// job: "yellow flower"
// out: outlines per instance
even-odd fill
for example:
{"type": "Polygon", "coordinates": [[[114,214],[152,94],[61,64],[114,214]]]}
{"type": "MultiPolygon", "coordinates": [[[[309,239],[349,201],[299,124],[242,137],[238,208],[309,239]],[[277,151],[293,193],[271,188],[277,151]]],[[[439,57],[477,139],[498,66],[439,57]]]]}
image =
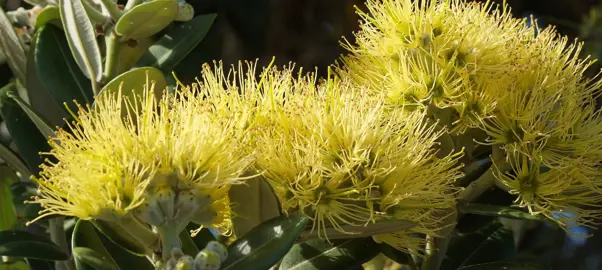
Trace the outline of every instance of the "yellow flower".
{"type": "Polygon", "coordinates": [[[454,130],[462,132],[467,128],[476,127],[482,119],[488,118],[496,106],[495,98],[489,93],[493,89],[500,89],[511,82],[510,80],[490,80],[503,76],[514,59],[514,48],[508,44],[520,43],[529,30],[520,20],[513,19],[506,11],[493,10],[491,4],[465,3],[457,0],[437,1],[386,0],[384,1],[367,1],[368,13],[359,12],[365,21],[360,30],[356,35],[357,45],[346,45],[352,54],[344,59],[343,74],[359,84],[369,83],[373,91],[389,93],[390,105],[408,107],[408,105],[422,104],[426,109],[431,103],[440,108],[453,107],[458,113],[454,130]]]}
{"type": "MultiPolygon", "coordinates": [[[[327,231],[336,231],[340,234],[352,234],[359,233],[372,223],[394,219],[406,219],[417,227],[396,234],[407,234],[426,231],[434,235],[440,225],[432,210],[454,207],[454,182],[460,175],[456,165],[457,157],[437,158],[433,149],[440,132],[435,132],[433,124],[428,122],[421,112],[407,113],[400,110],[389,112],[382,102],[366,98],[366,89],[352,87],[349,82],[336,79],[327,79],[316,87],[312,78],[295,82],[290,89],[273,89],[277,91],[287,91],[286,99],[281,98],[281,93],[276,92],[267,97],[274,101],[270,108],[272,125],[264,127],[258,134],[258,166],[275,191],[285,212],[303,211],[313,218],[313,225],[320,237],[329,238],[327,231]]],[[[383,236],[383,240],[400,249],[407,250],[408,243],[383,236]]]]}
{"type": "Polygon", "coordinates": [[[509,192],[518,196],[516,200],[517,206],[527,208],[530,213],[543,215],[563,225],[573,225],[577,224],[594,228],[597,224],[595,220],[602,217],[602,213],[598,210],[602,205],[602,184],[592,185],[593,181],[599,179],[600,173],[598,168],[592,168],[588,171],[578,165],[565,168],[547,168],[538,161],[521,154],[517,156],[513,156],[511,164],[512,171],[495,175],[503,184],[509,188],[509,192]]]}
{"type": "Polygon", "coordinates": [[[144,222],[154,226],[172,226],[182,230],[192,219],[205,226],[221,227],[227,231],[230,210],[227,192],[231,185],[244,183],[242,175],[253,162],[253,150],[249,147],[248,116],[252,114],[240,107],[229,118],[222,115],[234,112],[227,106],[235,101],[238,93],[225,95],[219,93],[225,91],[223,85],[208,82],[177,90],[175,94],[164,93],[158,100],[152,93],[156,90],[147,84],[142,95],[135,100],[123,100],[121,91],[115,94],[104,94],[97,98],[94,108],[80,106],[74,122],[70,124],[69,130],[58,130],[56,139],[51,141],[52,151],[47,154],[57,161],[43,164],[40,179],[36,179],[40,186],[40,194],[34,200],[44,208],[41,217],[53,214],[76,216],[82,219],[103,219],[114,221],[131,212],[144,222]]]}
{"type": "MultiPolygon", "coordinates": [[[[531,167],[513,166],[511,173],[516,176],[525,170],[547,180],[538,181],[539,187],[535,193],[519,188],[515,178],[504,178],[504,183],[518,196],[522,206],[529,207],[532,213],[543,213],[551,218],[551,212],[569,209],[581,212],[584,205],[600,205],[599,197],[602,191],[598,182],[602,143],[602,126],[599,112],[594,109],[595,99],[600,93],[602,82],[599,76],[587,79],[583,73],[594,62],[588,59],[578,59],[583,44],[572,43],[565,37],[559,37],[554,28],[540,29],[526,25],[523,20],[513,18],[506,7],[495,9],[490,2],[483,4],[452,0],[410,1],[385,0],[381,1],[367,1],[368,13],[359,12],[365,21],[357,35],[357,45],[346,45],[351,53],[345,60],[340,73],[358,85],[368,85],[376,99],[384,92],[389,98],[387,104],[392,108],[420,109],[449,129],[454,141],[471,149],[473,140],[479,136],[475,130],[484,131],[489,138],[481,144],[504,148],[507,162],[512,163],[512,159],[527,159],[531,167]],[[553,195],[552,189],[563,188],[562,201],[553,195]],[[539,168],[551,171],[539,175],[539,168]],[[556,177],[562,172],[567,177],[556,177]],[[468,132],[460,138],[458,133],[468,132]]],[[[593,216],[585,214],[576,219],[587,224],[593,216]]]]}

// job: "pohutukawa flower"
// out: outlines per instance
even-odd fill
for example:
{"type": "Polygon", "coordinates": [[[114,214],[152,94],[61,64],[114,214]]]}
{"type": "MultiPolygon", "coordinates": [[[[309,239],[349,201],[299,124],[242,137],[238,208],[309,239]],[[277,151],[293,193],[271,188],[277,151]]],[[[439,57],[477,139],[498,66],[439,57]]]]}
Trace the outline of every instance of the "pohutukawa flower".
{"type": "MultiPolygon", "coordinates": [[[[467,141],[472,145],[472,130],[480,129],[490,137],[480,143],[504,149],[507,164],[511,165],[511,173],[498,172],[499,181],[519,197],[517,205],[526,207],[534,214],[543,214],[549,217],[556,211],[574,211],[577,223],[588,224],[597,216],[590,212],[584,215],[584,206],[597,207],[602,206],[602,190],[598,179],[602,134],[599,111],[593,109],[602,81],[597,77],[588,80],[583,73],[593,62],[588,59],[578,59],[582,44],[569,43],[566,37],[559,37],[554,28],[540,29],[526,25],[523,20],[514,19],[507,8],[496,9],[490,4],[467,3],[459,0],[401,1],[385,0],[381,1],[367,1],[368,13],[359,12],[365,21],[357,35],[357,45],[346,45],[352,54],[344,59],[341,75],[359,85],[367,85],[375,97],[386,92],[389,106],[405,110],[418,108],[450,129],[451,136],[468,131],[460,141],[467,141]],[[521,174],[538,175],[530,180],[538,189],[519,188],[521,174]],[[526,157],[528,166],[521,163],[526,157]]],[[[557,220],[563,225],[569,224],[568,219],[557,220]]]]}
{"type": "Polygon", "coordinates": [[[389,93],[390,105],[413,108],[419,102],[425,110],[431,103],[441,108],[452,107],[460,114],[456,122],[461,132],[468,127],[474,127],[495,108],[495,100],[489,96],[488,89],[500,87],[511,82],[497,79],[494,84],[488,80],[502,75],[512,62],[514,52],[509,43],[520,42],[528,28],[522,26],[521,21],[513,19],[509,13],[493,10],[490,4],[465,3],[456,0],[438,1],[384,0],[386,1],[367,1],[368,13],[359,12],[365,21],[356,36],[357,45],[346,45],[352,54],[344,59],[345,65],[343,73],[357,83],[370,82],[374,91],[389,93]]]}
{"type": "Polygon", "coordinates": [[[229,117],[220,116],[231,111],[225,105],[229,96],[211,94],[224,90],[222,85],[206,83],[176,91],[176,95],[164,93],[158,100],[153,94],[154,90],[148,83],[142,95],[135,100],[124,100],[121,93],[100,95],[93,108],[80,106],[73,123],[69,123],[69,130],[58,130],[56,138],[50,141],[52,149],[48,155],[55,159],[44,164],[40,179],[36,179],[40,186],[38,195],[34,201],[41,204],[43,208],[41,217],[54,214],[78,217],[82,219],[100,219],[115,221],[129,214],[134,214],[141,220],[151,225],[169,227],[181,230],[192,220],[201,225],[229,229],[229,203],[227,192],[230,186],[244,182],[243,174],[252,163],[253,151],[249,146],[248,128],[244,124],[251,113],[243,111],[229,117]]]}
{"type": "Polygon", "coordinates": [[[280,92],[270,93],[271,124],[258,133],[258,165],[274,189],[284,212],[303,211],[313,218],[313,226],[319,236],[328,239],[331,231],[339,234],[355,234],[366,230],[371,224],[398,219],[403,219],[415,223],[411,229],[389,235],[378,235],[377,239],[384,241],[401,250],[416,248],[415,242],[406,242],[403,236],[418,232],[435,235],[441,225],[435,211],[454,207],[454,182],[460,175],[456,165],[457,155],[439,159],[434,154],[433,146],[441,132],[435,132],[434,126],[425,119],[423,113],[389,112],[384,104],[365,97],[367,89],[351,87],[348,82],[330,79],[315,87],[312,78],[295,83],[287,92],[285,100],[280,92]]]}

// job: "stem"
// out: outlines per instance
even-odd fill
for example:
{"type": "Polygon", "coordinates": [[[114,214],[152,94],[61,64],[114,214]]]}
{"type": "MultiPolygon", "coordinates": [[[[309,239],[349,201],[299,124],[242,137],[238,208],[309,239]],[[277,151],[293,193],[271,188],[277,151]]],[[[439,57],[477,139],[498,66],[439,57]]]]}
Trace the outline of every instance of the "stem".
{"type": "Polygon", "coordinates": [[[121,44],[120,44],[118,36],[112,27],[109,31],[110,33],[106,36],[105,40],[106,44],[105,70],[104,78],[105,84],[114,78],[117,74],[117,70],[119,62],[119,53],[121,44]]]}
{"type": "Polygon", "coordinates": [[[159,235],[161,239],[162,247],[162,258],[164,262],[168,261],[171,255],[171,251],[175,248],[181,248],[179,237],[179,233],[176,229],[175,226],[171,226],[167,225],[168,226],[156,226],[156,230],[159,235]]]}
{"type": "Polygon", "coordinates": [[[134,218],[129,215],[122,218],[118,224],[131,236],[138,242],[146,248],[153,250],[157,250],[157,245],[159,241],[158,235],[153,232],[150,228],[142,224],[134,218]]]}
{"type": "Polygon", "coordinates": [[[126,12],[133,8],[143,2],[141,1],[143,0],[128,0],[124,8],[124,12],[126,12]]]}
{"type": "Polygon", "coordinates": [[[93,6],[90,4],[88,0],[81,0],[82,4],[86,12],[92,23],[99,24],[103,25],[107,23],[108,19],[108,18],[99,11],[93,6]]]}
{"type": "Polygon", "coordinates": [[[471,183],[458,195],[457,200],[461,202],[470,202],[476,199],[486,191],[491,188],[495,186],[495,178],[493,174],[494,167],[490,167],[489,169],[476,180],[471,183]]]}
{"type": "Polygon", "coordinates": [[[116,3],[112,0],[101,0],[101,1],[103,5],[108,11],[112,19],[116,22],[118,21],[122,14],[121,10],[118,7],[116,3]]]}
{"type": "MultiPolygon", "coordinates": [[[[57,217],[49,219],[49,228],[51,240],[61,248],[65,252],[70,255],[70,251],[65,232],[64,227],[64,217],[57,217]]],[[[76,268],[72,259],[66,261],[57,261],[54,266],[59,270],[71,270],[76,268]]]]}
{"type": "Polygon", "coordinates": [[[100,90],[100,86],[98,82],[93,78],[91,78],[91,82],[94,95],[98,95],[99,94],[101,89],[100,90]]]}
{"type": "Polygon", "coordinates": [[[426,249],[426,254],[425,259],[421,267],[422,270],[436,270],[440,269],[440,267],[445,257],[451,238],[453,232],[455,228],[455,224],[457,217],[457,213],[456,209],[452,208],[448,214],[442,221],[443,224],[449,224],[440,231],[440,237],[436,237],[428,235],[426,239],[427,240],[426,249]]]}

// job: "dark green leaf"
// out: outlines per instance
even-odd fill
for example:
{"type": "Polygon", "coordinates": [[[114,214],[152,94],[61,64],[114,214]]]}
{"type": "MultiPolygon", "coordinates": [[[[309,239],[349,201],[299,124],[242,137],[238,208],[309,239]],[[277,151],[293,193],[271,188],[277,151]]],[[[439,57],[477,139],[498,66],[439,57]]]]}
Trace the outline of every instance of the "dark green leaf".
{"type": "Polygon", "coordinates": [[[116,33],[127,39],[137,39],[149,37],[159,32],[169,25],[176,18],[178,7],[178,3],[173,0],[155,0],[140,4],[128,11],[120,17],[115,26],[116,33]]]}
{"type": "MultiPolygon", "coordinates": [[[[215,237],[208,228],[203,228],[193,237],[191,237],[197,249],[201,250],[211,241],[215,241],[216,239],[215,237]]],[[[188,223],[190,224],[186,227],[185,231],[189,232],[189,231],[198,229],[199,227],[200,226],[193,223],[188,223]]]]}
{"type": "Polygon", "coordinates": [[[4,10],[0,6],[0,51],[4,52],[8,64],[16,78],[21,82],[24,83],[26,79],[26,58],[25,51],[13,27],[4,10]]]}
{"type": "Polygon", "coordinates": [[[380,252],[382,253],[390,259],[402,265],[414,265],[414,269],[415,267],[414,262],[410,254],[404,252],[396,249],[384,243],[380,245],[380,252]]]}
{"type": "Polygon", "coordinates": [[[0,159],[1,159],[11,168],[17,172],[18,172],[24,177],[28,178],[31,174],[31,173],[20,157],[17,156],[14,152],[4,145],[0,143],[0,159]]]}
{"type": "Polygon", "coordinates": [[[88,221],[78,220],[73,231],[72,240],[72,248],[83,247],[91,249],[98,253],[98,255],[102,256],[107,263],[112,264],[113,267],[118,268],[115,261],[114,261],[109,253],[104,246],[97,233],[95,227],[88,221]]]}
{"type": "Polygon", "coordinates": [[[118,270],[119,268],[114,265],[111,261],[111,259],[104,256],[92,249],[83,247],[74,247],[73,250],[73,254],[75,261],[76,266],[78,270],[96,269],[99,270],[118,270]]]}
{"type": "MultiPolygon", "coordinates": [[[[223,57],[222,52],[223,42],[223,31],[221,31],[219,27],[211,27],[203,40],[181,61],[175,66],[173,70],[181,82],[188,85],[196,81],[195,78],[199,76],[201,69],[200,63],[207,63],[224,58],[223,57]]],[[[167,77],[170,82],[170,87],[174,87],[176,85],[170,73],[167,77]]]]}
{"type": "MultiPolygon", "coordinates": [[[[406,230],[417,226],[414,222],[403,220],[381,220],[378,222],[369,224],[365,226],[345,225],[341,225],[339,229],[331,227],[327,227],[321,232],[328,235],[329,239],[339,239],[360,238],[369,237],[375,235],[390,233],[402,230],[406,230]],[[345,233],[343,232],[353,232],[353,234],[345,233]]],[[[316,230],[310,230],[302,233],[300,237],[302,241],[319,238],[318,231],[316,230]]]]}
{"type": "Polygon", "coordinates": [[[303,243],[295,244],[282,260],[279,269],[284,270],[292,269],[300,270],[337,269],[348,269],[360,267],[364,263],[369,261],[380,253],[379,244],[375,243],[371,238],[362,238],[360,239],[349,239],[333,241],[331,244],[324,240],[320,239],[311,240],[303,243]]]}
{"type": "Polygon", "coordinates": [[[265,221],[280,215],[279,202],[267,181],[262,177],[257,177],[249,179],[245,185],[236,185],[231,187],[228,193],[230,200],[233,205],[232,211],[236,212],[238,215],[232,219],[234,232],[238,236],[244,235],[254,227],[265,221]]]}
{"type": "Polygon", "coordinates": [[[199,252],[199,248],[196,245],[192,239],[188,230],[184,229],[180,234],[180,238],[182,246],[182,250],[184,254],[195,255],[199,252]]]}
{"type": "Polygon", "coordinates": [[[516,253],[516,248],[514,242],[513,234],[511,230],[504,227],[499,221],[494,221],[489,225],[473,233],[463,234],[459,234],[452,238],[447,253],[442,265],[441,270],[452,270],[467,265],[505,260],[512,258],[516,253]]]}
{"type": "Polygon", "coordinates": [[[37,174],[40,170],[39,166],[43,161],[38,152],[48,152],[50,149],[46,139],[39,131],[36,126],[14,100],[7,96],[7,92],[10,91],[16,92],[16,88],[14,84],[9,84],[0,90],[0,113],[5,121],[8,130],[19,151],[19,153],[33,174],[37,174]]]}
{"type": "Polygon", "coordinates": [[[103,234],[97,234],[105,247],[119,267],[121,269],[151,270],[155,269],[150,262],[146,257],[135,255],[130,252],[124,252],[124,249],[113,242],[109,239],[103,234]]]}
{"type": "Polygon", "coordinates": [[[95,220],[91,223],[111,241],[118,246],[131,253],[135,255],[142,256],[146,256],[146,250],[131,237],[130,234],[123,230],[122,228],[108,222],[100,220],[95,220]]]}
{"type": "MultiPolygon", "coordinates": [[[[72,111],[77,111],[77,107],[73,103],[74,100],[81,104],[91,104],[93,101],[93,92],[91,88],[90,82],[79,68],[70,50],[67,40],[63,31],[52,25],[48,25],[41,27],[35,40],[34,57],[34,62],[37,74],[42,83],[54,101],[62,107],[65,102],[69,105],[72,111]]],[[[42,105],[41,101],[34,96],[38,93],[30,93],[30,99],[34,108],[36,104],[42,105]]],[[[44,91],[42,88],[36,92],[44,91]]],[[[29,91],[36,91],[34,88],[29,91]]]]}
{"type": "Polygon", "coordinates": [[[209,31],[216,17],[215,13],[195,17],[190,21],[176,26],[170,29],[155,43],[149,47],[147,51],[138,62],[137,66],[151,66],[157,68],[166,74],[172,71],[176,65],[190,53],[203,39],[209,31]]]}
{"type": "Polygon", "coordinates": [[[532,215],[524,211],[514,208],[494,205],[474,203],[466,204],[458,206],[460,212],[465,213],[480,215],[502,217],[511,219],[526,220],[542,221],[546,221],[548,220],[540,216],[532,215]]]}
{"type": "Polygon", "coordinates": [[[32,258],[46,260],[66,260],[69,258],[68,254],[64,253],[60,248],[49,240],[40,236],[24,231],[0,231],[0,255],[4,256],[8,256],[32,258]]]}
{"type": "Polygon", "coordinates": [[[488,263],[472,265],[459,268],[458,270],[543,270],[548,269],[541,265],[532,263],[524,262],[491,262],[493,263],[488,263]]]}
{"type": "Polygon", "coordinates": [[[68,43],[75,61],[85,76],[98,82],[102,79],[102,67],[100,50],[96,38],[96,34],[91,22],[82,4],[81,0],[59,0],[59,8],[68,43]]]}
{"type": "Polygon", "coordinates": [[[282,216],[271,219],[254,228],[245,235],[234,242],[228,247],[228,258],[222,265],[222,269],[268,269],[279,261],[291,248],[309,221],[309,218],[302,213],[298,213],[290,216],[282,216]]]}
{"type": "Polygon", "coordinates": [[[21,97],[13,92],[7,91],[7,96],[13,99],[17,103],[30,119],[34,124],[41,134],[47,138],[55,137],[56,136],[54,131],[49,125],[47,120],[42,118],[39,114],[32,109],[21,97]]]}
{"type": "MultiPolygon", "coordinates": [[[[37,69],[35,57],[37,41],[41,31],[37,30],[34,34],[31,40],[30,49],[27,56],[27,76],[25,84],[27,91],[27,96],[29,100],[29,104],[45,119],[47,119],[52,127],[63,126],[65,123],[64,119],[68,117],[67,113],[61,105],[55,101],[47,88],[41,80],[37,69]]],[[[44,70],[43,74],[50,73],[55,70],[53,66],[50,70],[44,70]]],[[[79,72],[79,69],[76,65],[75,69],[79,72]]],[[[56,50],[51,53],[56,55],[56,50]]],[[[89,84],[85,76],[86,84],[89,84]]],[[[70,53],[68,47],[67,49],[70,56],[70,53]]]]}
{"type": "Polygon", "coordinates": [[[472,182],[477,179],[483,174],[491,167],[492,163],[491,159],[488,154],[486,157],[476,160],[464,167],[462,169],[465,174],[465,176],[458,180],[458,183],[464,186],[466,186],[472,182]]]}
{"type": "Polygon", "coordinates": [[[12,201],[13,196],[12,195],[10,187],[14,182],[18,181],[17,177],[11,169],[5,166],[0,166],[0,231],[8,230],[13,227],[17,220],[15,207],[12,201]]]}
{"type": "Polygon", "coordinates": [[[26,258],[26,260],[31,270],[53,270],[55,269],[54,264],[55,263],[51,261],[39,260],[30,258],[26,258]]]}

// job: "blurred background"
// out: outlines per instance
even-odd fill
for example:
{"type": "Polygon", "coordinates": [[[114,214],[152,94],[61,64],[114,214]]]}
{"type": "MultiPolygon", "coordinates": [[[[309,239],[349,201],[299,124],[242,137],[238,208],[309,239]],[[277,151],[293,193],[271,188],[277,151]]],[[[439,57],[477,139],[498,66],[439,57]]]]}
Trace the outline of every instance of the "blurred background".
{"type": "MultiPolygon", "coordinates": [[[[240,60],[252,60],[259,59],[259,64],[267,64],[275,56],[277,65],[286,65],[291,62],[296,63],[296,67],[312,72],[317,67],[319,73],[323,75],[327,66],[332,65],[344,51],[340,45],[343,37],[353,43],[353,33],[358,27],[358,17],[355,13],[355,6],[362,8],[363,0],[187,0],[195,8],[195,15],[209,13],[218,13],[217,21],[201,44],[174,71],[185,84],[193,81],[195,76],[199,75],[202,63],[215,60],[222,60],[227,64],[235,63],[240,60]]],[[[602,233],[586,239],[582,236],[595,232],[590,229],[575,227],[572,236],[555,227],[551,227],[544,224],[535,224],[522,228],[522,234],[516,240],[519,244],[521,257],[537,259],[555,269],[602,269],[602,233]]],[[[584,42],[583,57],[589,55],[597,59],[602,57],[602,1],[596,0],[506,0],[512,9],[512,13],[517,17],[535,16],[541,28],[553,24],[561,34],[584,42]]],[[[6,11],[14,11],[22,7],[25,11],[31,10],[36,0],[0,0],[0,5],[6,11]]],[[[11,72],[2,55],[0,55],[0,86],[8,83],[12,76],[11,72]]],[[[32,30],[15,20],[15,30],[26,40],[32,30]]],[[[9,140],[5,127],[0,124],[0,140],[9,140]]],[[[588,72],[590,76],[594,76],[602,66],[597,62],[588,72]]],[[[398,269],[393,265],[384,265],[388,269],[398,269]]],[[[29,16],[33,16],[33,12],[28,12],[29,16]]],[[[495,1],[501,4],[502,0],[495,1]]]]}

